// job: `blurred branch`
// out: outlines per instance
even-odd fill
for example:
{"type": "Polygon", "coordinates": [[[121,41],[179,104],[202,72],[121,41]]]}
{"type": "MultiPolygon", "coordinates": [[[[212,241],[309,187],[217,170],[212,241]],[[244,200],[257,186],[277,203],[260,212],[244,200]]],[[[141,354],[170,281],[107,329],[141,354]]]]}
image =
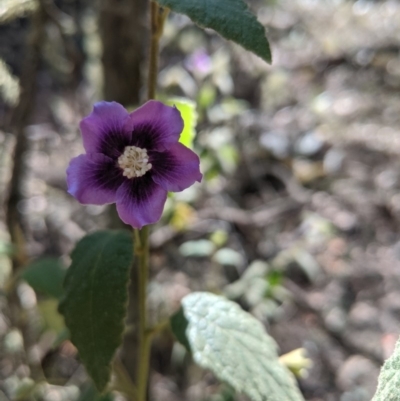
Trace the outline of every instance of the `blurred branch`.
{"type": "Polygon", "coordinates": [[[11,129],[15,136],[16,141],[14,152],[12,174],[9,189],[9,194],[6,207],[6,220],[12,243],[15,247],[15,251],[13,261],[13,270],[26,263],[27,259],[25,248],[22,219],[17,207],[22,198],[21,189],[26,170],[24,158],[28,149],[28,141],[25,132],[25,128],[29,121],[34,106],[37,86],[36,78],[39,69],[42,46],[45,34],[45,25],[47,18],[46,12],[44,11],[43,0],[38,0],[38,6],[32,18],[32,25],[30,34],[28,40],[23,72],[20,81],[21,94],[18,103],[13,112],[11,123],[11,129]]]}
{"type": "Polygon", "coordinates": [[[306,203],[311,200],[312,191],[303,187],[293,174],[292,170],[282,164],[274,163],[271,166],[271,173],[281,180],[285,185],[287,191],[290,196],[295,200],[300,203],[306,203]]]}
{"type": "Polygon", "coordinates": [[[262,227],[278,219],[287,212],[299,209],[302,206],[297,202],[290,198],[279,199],[279,203],[275,205],[269,204],[259,210],[249,211],[231,207],[217,208],[207,208],[200,211],[198,215],[201,219],[210,218],[215,218],[240,225],[249,226],[262,227]]]}
{"type": "MultiPolygon", "coordinates": [[[[303,205],[290,198],[281,198],[276,202],[271,202],[260,209],[250,211],[232,207],[226,207],[220,208],[212,207],[199,210],[197,216],[199,220],[187,226],[186,230],[202,231],[206,232],[209,227],[208,219],[215,219],[225,221],[236,225],[261,228],[278,220],[284,217],[286,213],[298,210],[303,205]]],[[[150,237],[150,243],[152,248],[158,248],[183,233],[168,225],[155,230],[150,237]]]]}
{"type": "Polygon", "coordinates": [[[83,62],[83,56],[75,44],[70,35],[75,32],[77,28],[73,18],[63,12],[54,4],[53,0],[42,0],[44,12],[46,13],[48,20],[56,26],[59,32],[64,48],[67,58],[73,64],[72,75],[76,85],[79,83],[79,72],[83,62]]]}
{"type": "Polygon", "coordinates": [[[40,65],[42,46],[45,34],[46,15],[44,11],[42,0],[38,0],[32,18],[31,28],[27,40],[25,57],[20,82],[20,94],[18,102],[13,111],[9,128],[15,137],[15,145],[12,158],[13,162],[8,197],[6,201],[6,222],[14,249],[12,261],[13,265],[13,272],[8,289],[8,314],[12,327],[18,327],[22,334],[25,351],[25,363],[29,366],[31,378],[38,381],[45,379],[39,360],[28,358],[27,351],[36,339],[36,334],[20,307],[20,300],[15,287],[18,270],[26,264],[28,259],[25,247],[25,239],[22,216],[18,209],[18,203],[23,199],[22,188],[26,170],[25,159],[29,147],[25,129],[29,122],[35,103],[37,87],[37,76],[40,65]]]}

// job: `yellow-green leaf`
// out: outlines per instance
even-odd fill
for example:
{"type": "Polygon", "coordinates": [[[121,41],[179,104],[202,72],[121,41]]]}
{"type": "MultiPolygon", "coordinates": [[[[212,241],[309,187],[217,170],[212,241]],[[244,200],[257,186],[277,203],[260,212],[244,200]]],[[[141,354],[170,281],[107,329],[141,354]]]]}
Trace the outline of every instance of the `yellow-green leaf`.
{"type": "Polygon", "coordinates": [[[167,104],[171,106],[176,106],[180,112],[184,123],[184,128],[181,134],[179,141],[184,145],[192,149],[194,139],[196,134],[196,128],[198,116],[196,109],[196,103],[190,99],[182,98],[173,98],[166,101],[167,104]]]}

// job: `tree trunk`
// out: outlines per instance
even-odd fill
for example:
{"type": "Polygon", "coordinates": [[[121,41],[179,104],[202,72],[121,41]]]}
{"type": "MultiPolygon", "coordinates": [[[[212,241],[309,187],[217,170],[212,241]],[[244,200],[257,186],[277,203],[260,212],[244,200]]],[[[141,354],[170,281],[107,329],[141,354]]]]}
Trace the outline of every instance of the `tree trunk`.
{"type": "MultiPolygon", "coordinates": [[[[126,106],[139,105],[141,98],[141,92],[144,80],[142,74],[146,61],[149,27],[148,5],[150,0],[100,0],[99,29],[103,47],[103,53],[102,60],[103,64],[104,84],[103,92],[105,100],[116,101],[126,106]]],[[[138,366],[138,319],[138,268],[136,260],[131,270],[131,279],[129,287],[129,301],[126,322],[130,330],[125,334],[120,352],[120,358],[132,382],[136,382],[138,366]]],[[[115,205],[109,208],[110,226],[114,228],[123,226],[116,212],[115,205]]]]}
{"type": "Polygon", "coordinates": [[[145,61],[146,47],[148,40],[148,18],[147,14],[148,6],[148,0],[100,0],[99,28],[103,47],[104,90],[103,91],[105,100],[114,100],[126,106],[139,104],[142,85],[142,78],[143,62],[145,61]]]}

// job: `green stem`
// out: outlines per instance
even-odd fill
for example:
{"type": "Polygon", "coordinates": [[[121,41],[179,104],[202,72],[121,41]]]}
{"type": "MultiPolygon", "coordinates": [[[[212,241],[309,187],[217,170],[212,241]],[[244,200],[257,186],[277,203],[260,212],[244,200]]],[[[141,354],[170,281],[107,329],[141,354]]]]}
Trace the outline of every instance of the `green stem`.
{"type": "MultiPolygon", "coordinates": [[[[153,331],[148,329],[147,314],[147,287],[149,271],[149,226],[145,226],[140,231],[135,229],[135,247],[134,252],[139,261],[138,266],[138,282],[139,334],[138,363],[136,384],[137,386],[137,401],[146,401],[147,397],[147,392],[150,362],[151,342],[153,331]]],[[[148,99],[154,99],[156,94],[158,67],[159,45],[159,41],[163,31],[163,27],[165,19],[168,14],[168,9],[160,8],[158,4],[153,1],[151,3],[151,36],[149,60],[148,75],[148,99]]]]}
{"type": "Polygon", "coordinates": [[[136,230],[135,236],[137,239],[135,247],[135,255],[139,261],[139,270],[138,274],[139,278],[138,294],[139,312],[139,353],[137,375],[137,395],[138,393],[137,401],[146,401],[150,354],[151,339],[147,333],[147,309],[146,305],[147,295],[147,286],[149,270],[149,226],[144,226],[140,231],[136,230]]]}

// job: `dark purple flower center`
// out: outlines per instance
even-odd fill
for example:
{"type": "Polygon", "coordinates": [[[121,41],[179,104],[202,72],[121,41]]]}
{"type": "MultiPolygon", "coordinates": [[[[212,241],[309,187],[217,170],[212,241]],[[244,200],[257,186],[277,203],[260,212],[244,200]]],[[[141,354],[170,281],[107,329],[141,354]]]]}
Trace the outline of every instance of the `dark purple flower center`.
{"type": "Polygon", "coordinates": [[[118,165],[123,172],[123,176],[130,178],[140,177],[147,173],[152,167],[152,163],[149,163],[149,158],[146,149],[141,148],[134,146],[126,146],[123,153],[118,159],[118,165]]]}

